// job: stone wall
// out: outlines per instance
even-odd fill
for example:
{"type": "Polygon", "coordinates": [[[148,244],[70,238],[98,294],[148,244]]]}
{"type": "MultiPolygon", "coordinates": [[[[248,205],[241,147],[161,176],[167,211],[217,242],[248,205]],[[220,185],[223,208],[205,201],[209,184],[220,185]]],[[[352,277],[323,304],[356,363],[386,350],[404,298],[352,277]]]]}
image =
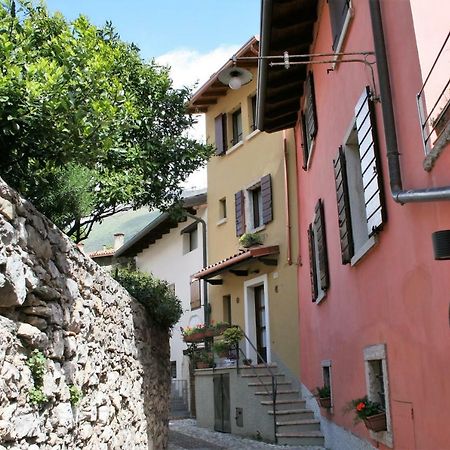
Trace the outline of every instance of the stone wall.
{"type": "Polygon", "coordinates": [[[96,264],[84,255],[75,245],[28,202],[22,199],[0,179],[0,450],[54,450],[77,449],[102,450],[163,449],[167,447],[168,403],[170,386],[168,333],[150,328],[143,308],[96,264]],[[43,357],[45,373],[40,378],[30,366],[33,351],[40,351],[43,357]],[[77,405],[77,396],[81,391],[82,397],[77,405]]]}

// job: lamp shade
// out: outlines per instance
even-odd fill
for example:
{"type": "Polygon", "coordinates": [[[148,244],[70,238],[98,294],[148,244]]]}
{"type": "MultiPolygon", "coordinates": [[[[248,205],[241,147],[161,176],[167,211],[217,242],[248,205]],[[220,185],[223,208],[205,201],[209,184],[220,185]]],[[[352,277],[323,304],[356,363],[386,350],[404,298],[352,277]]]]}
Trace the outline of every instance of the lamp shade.
{"type": "Polygon", "coordinates": [[[238,89],[242,86],[247,84],[254,78],[251,72],[245,69],[235,66],[231,66],[221,71],[218,77],[219,81],[233,89],[238,89]]]}

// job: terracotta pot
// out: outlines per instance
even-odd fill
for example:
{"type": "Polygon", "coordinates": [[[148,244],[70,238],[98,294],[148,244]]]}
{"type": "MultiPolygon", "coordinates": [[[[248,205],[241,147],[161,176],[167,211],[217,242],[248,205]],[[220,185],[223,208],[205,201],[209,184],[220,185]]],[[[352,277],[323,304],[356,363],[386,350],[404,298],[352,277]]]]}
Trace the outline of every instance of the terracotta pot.
{"type": "Polygon", "coordinates": [[[363,419],[365,424],[368,429],[374,431],[374,432],[378,432],[387,430],[386,415],[383,411],[382,413],[376,414],[363,419]]]}
{"type": "Polygon", "coordinates": [[[321,398],[320,396],[318,399],[319,405],[323,408],[330,409],[331,407],[331,397],[321,398]]]}
{"type": "Polygon", "coordinates": [[[197,333],[193,333],[189,335],[185,335],[183,338],[185,342],[190,343],[199,342],[203,340],[205,336],[205,333],[203,332],[199,332],[197,333]]]}
{"type": "Polygon", "coordinates": [[[205,334],[204,332],[205,337],[213,337],[217,335],[216,332],[217,331],[212,329],[209,329],[205,330],[205,334]]]}
{"type": "Polygon", "coordinates": [[[210,367],[210,364],[206,362],[198,361],[196,363],[196,368],[199,369],[205,369],[210,367]]]}

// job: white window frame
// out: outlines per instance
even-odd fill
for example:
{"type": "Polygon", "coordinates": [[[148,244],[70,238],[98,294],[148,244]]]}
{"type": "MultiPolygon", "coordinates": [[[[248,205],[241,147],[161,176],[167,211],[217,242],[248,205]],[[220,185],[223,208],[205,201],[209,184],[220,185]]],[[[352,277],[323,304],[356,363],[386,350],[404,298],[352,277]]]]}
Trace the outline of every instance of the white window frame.
{"type": "Polygon", "coordinates": [[[246,232],[257,232],[265,229],[263,214],[263,210],[262,193],[260,198],[261,200],[259,205],[260,223],[259,227],[255,227],[254,221],[253,210],[253,198],[252,191],[253,191],[259,188],[261,191],[261,180],[259,180],[251,184],[246,187],[244,191],[245,199],[245,214],[246,232]]]}
{"type": "Polygon", "coordinates": [[[385,402],[386,414],[387,430],[379,432],[370,431],[371,438],[382,443],[391,448],[393,447],[393,440],[391,414],[390,405],[389,384],[387,360],[386,344],[376,344],[364,348],[365,373],[366,381],[366,388],[368,399],[374,401],[374,382],[372,378],[372,373],[370,363],[372,361],[380,360],[383,374],[383,379],[385,402]]]}

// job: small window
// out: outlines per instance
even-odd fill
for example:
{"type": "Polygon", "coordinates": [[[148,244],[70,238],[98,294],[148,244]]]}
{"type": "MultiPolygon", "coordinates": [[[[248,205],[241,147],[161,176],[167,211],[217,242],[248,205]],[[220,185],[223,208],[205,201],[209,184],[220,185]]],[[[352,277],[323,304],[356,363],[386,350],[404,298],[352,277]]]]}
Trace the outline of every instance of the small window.
{"type": "Polygon", "coordinates": [[[251,132],[255,131],[257,129],[256,122],[256,116],[257,112],[256,105],[256,94],[252,96],[249,99],[251,116],[250,119],[250,128],[251,132]]]}
{"type": "Polygon", "coordinates": [[[230,295],[226,295],[224,296],[223,297],[223,321],[229,324],[233,323],[232,322],[231,315],[231,297],[230,295]]]}
{"type": "Polygon", "coordinates": [[[194,250],[198,247],[198,226],[197,222],[193,222],[182,230],[180,231],[183,236],[183,253],[186,254],[194,250]]]}
{"type": "Polygon", "coordinates": [[[234,112],[232,114],[232,129],[233,133],[232,140],[232,144],[233,146],[240,142],[242,139],[242,120],[241,107],[234,112]]]}
{"type": "Polygon", "coordinates": [[[324,209],[322,200],[319,200],[316,206],[314,220],[310,225],[308,231],[309,252],[310,262],[310,274],[312,294],[312,302],[319,303],[325,296],[329,286],[328,261],[326,239],[324,209]]]}
{"type": "Polygon", "coordinates": [[[263,211],[262,198],[262,193],[261,186],[260,184],[249,190],[250,210],[251,208],[250,217],[250,224],[251,228],[255,229],[259,227],[263,224],[262,209],[263,211]]]}
{"type": "Polygon", "coordinates": [[[220,220],[228,218],[227,217],[227,210],[226,199],[225,197],[219,200],[219,218],[220,220]]]}
{"type": "Polygon", "coordinates": [[[307,170],[309,158],[311,157],[315,137],[317,134],[318,125],[317,124],[317,115],[315,97],[314,84],[312,72],[309,72],[305,84],[304,105],[301,114],[301,119],[303,134],[303,169],[307,170]]]}
{"type": "Polygon", "coordinates": [[[343,41],[346,29],[346,24],[351,16],[350,11],[350,0],[328,0],[329,9],[330,13],[331,29],[332,33],[332,48],[334,52],[338,52],[342,46],[343,41]]]}
{"type": "Polygon", "coordinates": [[[177,366],[176,361],[170,361],[170,366],[171,378],[176,379],[177,377],[177,366]]]}
{"type": "Polygon", "coordinates": [[[200,283],[200,280],[196,279],[191,281],[190,286],[190,302],[191,310],[197,309],[201,307],[200,283]]]}

